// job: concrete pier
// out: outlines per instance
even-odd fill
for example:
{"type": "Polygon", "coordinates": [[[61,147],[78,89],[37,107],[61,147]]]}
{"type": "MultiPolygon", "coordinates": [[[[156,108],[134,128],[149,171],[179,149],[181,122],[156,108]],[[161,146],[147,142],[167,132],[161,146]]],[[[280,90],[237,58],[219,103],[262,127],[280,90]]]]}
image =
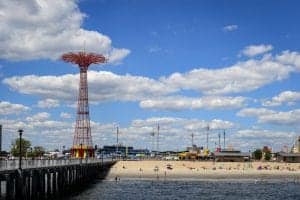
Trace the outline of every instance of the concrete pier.
{"type": "Polygon", "coordinates": [[[105,162],[99,162],[79,164],[56,166],[34,168],[7,170],[0,171],[0,179],[1,183],[0,192],[0,199],[6,199],[11,200],[20,199],[24,200],[37,199],[58,199],[77,191],[77,190],[82,188],[93,182],[96,178],[104,178],[109,169],[116,161],[107,161],[105,162]]]}

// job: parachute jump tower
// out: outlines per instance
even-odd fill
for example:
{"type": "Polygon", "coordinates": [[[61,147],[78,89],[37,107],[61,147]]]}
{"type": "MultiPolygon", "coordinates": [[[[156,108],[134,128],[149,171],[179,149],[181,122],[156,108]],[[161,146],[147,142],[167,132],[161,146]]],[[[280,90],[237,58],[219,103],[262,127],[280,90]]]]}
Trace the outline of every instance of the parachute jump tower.
{"type": "Polygon", "coordinates": [[[76,123],[74,136],[73,141],[73,145],[71,149],[72,156],[77,158],[81,158],[94,157],[94,149],[92,141],[91,131],[90,124],[89,109],[88,92],[87,73],[88,67],[92,64],[97,64],[104,63],[108,60],[102,55],[93,53],[79,52],[75,53],[71,52],[70,53],[66,53],[61,56],[61,59],[66,62],[71,62],[69,63],[77,64],[80,70],[79,94],[78,98],[77,109],[76,123]]]}

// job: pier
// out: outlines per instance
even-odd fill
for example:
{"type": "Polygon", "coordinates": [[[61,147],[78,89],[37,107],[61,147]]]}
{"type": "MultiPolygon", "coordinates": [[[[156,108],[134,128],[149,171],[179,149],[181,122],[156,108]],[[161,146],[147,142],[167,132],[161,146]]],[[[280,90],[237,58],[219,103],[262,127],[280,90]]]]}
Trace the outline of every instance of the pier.
{"type": "Polygon", "coordinates": [[[75,192],[86,186],[94,181],[98,178],[104,178],[109,169],[116,161],[108,160],[97,160],[99,159],[87,160],[76,159],[72,160],[23,160],[22,165],[25,167],[21,169],[17,169],[18,163],[17,161],[0,161],[1,164],[0,169],[0,183],[1,199],[20,199],[24,200],[28,199],[58,199],[75,192]]]}

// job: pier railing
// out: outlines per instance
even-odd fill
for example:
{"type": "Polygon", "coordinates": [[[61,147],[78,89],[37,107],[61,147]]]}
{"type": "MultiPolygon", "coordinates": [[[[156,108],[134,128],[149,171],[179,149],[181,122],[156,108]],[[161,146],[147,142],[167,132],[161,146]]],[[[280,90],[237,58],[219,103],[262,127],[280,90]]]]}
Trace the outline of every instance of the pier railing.
{"type": "MultiPolygon", "coordinates": [[[[46,167],[57,166],[72,165],[90,163],[98,163],[102,162],[111,161],[111,159],[37,159],[33,160],[22,160],[22,166],[21,164],[22,169],[35,168],[46,167]]],[[[18,169],[19,165],[19,160],[0,160],[0,171],[18,169]]]]}

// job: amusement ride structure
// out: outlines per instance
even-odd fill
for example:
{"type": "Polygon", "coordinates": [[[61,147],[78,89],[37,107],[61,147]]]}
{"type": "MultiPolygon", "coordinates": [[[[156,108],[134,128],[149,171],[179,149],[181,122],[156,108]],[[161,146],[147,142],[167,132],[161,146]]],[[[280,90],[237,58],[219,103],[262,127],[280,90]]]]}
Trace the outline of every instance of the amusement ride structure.
{"type": "Polygon", "coordinates": [[[73,157],[80,158],[94,157],[94,150],[91,133],[89,111],[88,89],[87,76],[87,70],[91,64],[97,64],[104,63],[108,60],[102,55],[93,53],[79,52],[75,53],[71,52],[70,53],[66,53],[61,56],[61,59],[66,62],[71,62],[69,63],[77,64],[80,70],[79,94],[78,98],[77,109],[76,123],[74,136],[73,141],[73,145],[71,149],[71,153],[73,157]]]}

